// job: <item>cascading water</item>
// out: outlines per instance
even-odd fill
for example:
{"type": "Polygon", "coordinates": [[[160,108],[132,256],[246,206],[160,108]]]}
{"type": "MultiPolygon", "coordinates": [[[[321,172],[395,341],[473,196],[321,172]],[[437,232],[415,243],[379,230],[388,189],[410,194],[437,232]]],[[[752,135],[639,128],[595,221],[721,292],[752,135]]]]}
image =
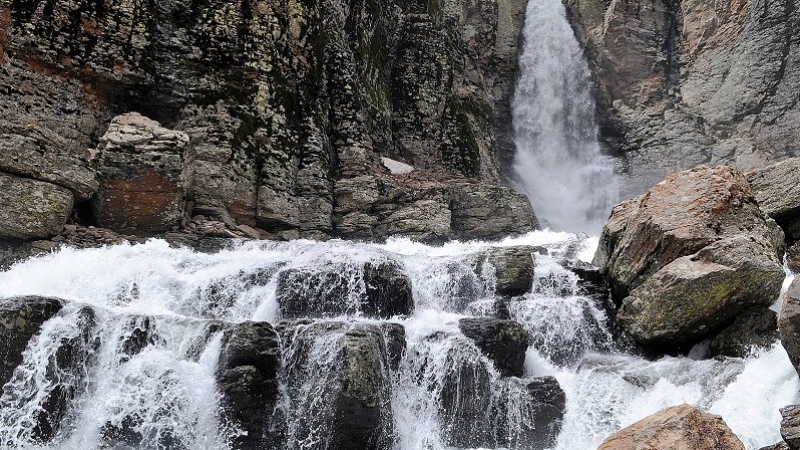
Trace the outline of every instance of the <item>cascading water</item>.
{"type": "Polygon", "coordinates": [[[517,188],[528,196],[539,219],[546,226],[554,229],[596,233],[600,230],[611,209],[618,199],[618,184],[611,159],[601,154],[594,117],[595,107],[591,92],[591,75],[581,49],[566,18],[565,8],[561,0],[532,0],[528,2],[524,32],[524,49],[519,61],[520,73],[513,103],[513,110],[516,150],[514,166],[517,177],[517,188]]]}
{"type": "MultiPolygon", "coordinates": [[[[687,402],[720,414],[751,450],[780,440],[778,407],[796,402],[800,383],[780,344],[745,359],[727,358],[699,361],[679,357],[648,361],[616,349],[602,302],[588,294],[564,260],[591,254],[597,241],[573,234],[541,231],[490,246],[531,245],[536,254],[536,275],[531,292],[507,302],[508,313],[532,335],[522,377],[506,377],[458,326],[463,317],[494,313],[496,276],[492,265],[479,265],[490,244],[454,242],[435,248],[401,239],[378,245],[337,242],[248,242],[212,255],[174,248],[161,241],[86,250],[66,249],[16,265],[0,275],[0,298],[24,294],[62,297],[68,304],[29,342],[22,361],[0,396],[0,437],[3,447],[46,450],[129,449],[232,449],[243,432],[222,413],[218,369],[226,326],[259,319],[278,324],[281,345],[280,394],[267,428],[281,440],[280,449],[329,449],[336,396],[350,387],[335,375],[354,360],[341,357],[344,348],[358,355],[391,353],[392,340],[386,324],[405,329],[398,360],[357,369],[364,386],[378,386],[374,404],[380,411],[379,435],[395,450],[441,450],[447,448],[592,449],[613,432],[661,408],[687,402]],[[325,319],[280,322],[286,306],[281,304],[281,280],[308,270],[336,274],[348,306],[325,319]],[[376,267],[389,261],[410,277],[415,313],[385,321],[365,318],[355,305],[366,293],[365,262],[376,267]],[[552,409],[535,396],[553,397],[555,379],[566,394],[566,413],[557,436],[547,435],[554,424],[552,409]]],[[[303,285],[313,296],[320,285],[303,285]]]]}

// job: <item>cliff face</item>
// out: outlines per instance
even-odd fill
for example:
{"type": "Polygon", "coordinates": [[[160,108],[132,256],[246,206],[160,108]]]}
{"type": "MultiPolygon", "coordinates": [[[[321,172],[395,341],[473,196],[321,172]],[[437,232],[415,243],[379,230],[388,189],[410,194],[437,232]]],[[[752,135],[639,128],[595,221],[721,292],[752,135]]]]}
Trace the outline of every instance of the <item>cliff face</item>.
{"type": "Polygon", "coordinates": [[[516,65],[517,39],[524,15],[523,0],[460,0],[422,1],[344,0],[187,1],[65,0],[61,1],[12,1],[0,10],[0,73],[4,99],[0,106],[0,172],[51,183],[70,190],[78,204],[91,198],[99,225],[114,227],[115,206],[123,212],[152,184],[185,200],[164,202],[175,211],[159,212],[159,228],[147,232],[166,231],[172,223],[160,219],[195,214],[212,215],[230,223],[258,227],[266,237],[381,237],[395,232],[429,240],[457,237],[487,237],[529,229],[535,221],[525,198],[499,185],[497,143],[509,152],[510,128],[509,102],[516,65]],[[189,143],[161,152],[157,123],[146,133],[148,141],[104,135],[114,117],[135,111],[188,138],[189,143]],[[500,214],[508,222],[493,230],[476,230],[472,223],[499,199],[514,210],[500,214]],[[392,175],[381,162],[381,156],[401,160],[418,169],[408,175],[392,175]],[[107,142],[123,142],[110,151],[107,142]],[[102,197],[114,187],[114,199],[102,197]]]}
{"type": "Polygon", "coordinates": [[[769,162],[798,155],[797,144],[800,134],[800,45],[798,2],[794,0],[739,0],[711,3],[694,0],[566,0],[578,38],[585,47],[596,81],[596,96],[603,137],[614,151],[621,153],[634,176],[646,177],[650,170],[655,181],[664,174],[703,163],[732,165],[742,170],[761,168],[769,162]]]}

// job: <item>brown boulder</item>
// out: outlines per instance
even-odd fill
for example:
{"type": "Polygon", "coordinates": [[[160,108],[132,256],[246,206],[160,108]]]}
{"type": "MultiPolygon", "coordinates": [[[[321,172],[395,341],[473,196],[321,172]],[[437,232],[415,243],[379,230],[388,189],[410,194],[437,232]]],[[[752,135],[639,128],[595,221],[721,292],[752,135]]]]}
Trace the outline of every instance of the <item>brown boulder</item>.
{"type": "Polygon", "coordinates": [[[709,414],[695,407],[685,404],[668,408],[647,417],[609,436],[600,446],[597,450],[660,450],[664,449],[677,450],[745,450],[744,445],[727,426],[720,416],[709,414]]]}
{"type": "Polygon", "coordinates": [[[751,307],[768,307],[778,297],[784,274],[779,254],[782,250],[783,234],[779,227],[759,209],[744,175],[730,168],[699,168],[673,174],[641,196],[617,205],[604,229],[593,263],[601,269],[621,306],[617,320],[638,342],[656,349],[685,348],[729,325],[738,314],[751,307]]]}
{"type": "Polygon", "coordinates": [[[158,123],[135,112],[114,117],[108,130],[101,139],[97,157],[100,186],[92,205],[98,224],[116,231],[124,231],[154,234],[167,231],[180,224],[184,214],[184,161],[189,139],[186,134],[161,127],[158,123]]]}
{"type": "Polygon", "coordinates": [[[800,278],[795,278],[789,287],[783,298],[783,303],[778,323],[781,343],[785,349],[795,369],[800,373],[800,278]]]}

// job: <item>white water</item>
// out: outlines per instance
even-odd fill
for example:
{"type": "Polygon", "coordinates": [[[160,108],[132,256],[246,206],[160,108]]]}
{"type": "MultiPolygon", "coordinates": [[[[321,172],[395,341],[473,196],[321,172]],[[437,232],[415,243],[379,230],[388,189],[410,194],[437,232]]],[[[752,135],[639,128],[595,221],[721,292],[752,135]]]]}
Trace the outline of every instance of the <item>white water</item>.
{"type": "Polygon", "coordinates": [[[598,233],[618,198],[618,183],[610,158],[601,154],[594,117],[595,106],[591,93],[591,75],[581,49],[566,18],[565,8],[561,0],[532,0],[528,2],[524,30],[525,45],[520,60],[520,74],[512,107],[517,148],[513,166],[518,177],[518,188],[528,196],[539,220],[552,229],[598,233]]]}
{"type": "MultiPolygon", "coordinates": [[[[391,378],[391,403],[397,450],[446,449],[450,428],[458,425],[439,408],[452,373],[472,374],[454,381],[468,384],[476,396],[457,401],[465,414],[505,407],[509,423],[505,433],[511,448],[537,449],[518,440],[537,411],[521,383],[501,378],[492,365],[458,330],[458,319],[487,310],[494,280],[490,269],[479,277],[469,270],[489,243],[452,243],[435,248],[397,238],[382,246],[341,242],[252,242],[211,255],[173,248],[160,241],[87,250],[66,250],[22,263],[0,274],[0,298],[23,294],[52,295],[73,301],[30,343],[23,362],[0,400],[0,437],[6,446],[55,450],[102,449],[101,435],[121,429],[136,435],[134,448],[225,449],[236,432],[220,420],[214,374],[220,349],[220,335],[209,328],[209,319],[275,321],[280,315],[276,297],[276,274],[283,270],[335,266],[350,278],[354,297],[360,292],[358,262],[396,260],[411,277],[417,311],[412,316],[395,320],[406,328],[407,349],[399,369],[391,378]],[[37,444],[32,437],[32,420],[49,391],[69,387],[72,399],[53,443],[37,444]],[[78,339],[76,363],[52,376],[52,357],[71,339],[78,339]],[[81,305],[91,305],[95,314],[91,320],[81,316],[81,305]],[[481,383],[489,383],[490,390],[479,395],[481,383]]],[[[533,335],[535,344],[528,351],[524,378],[554,374],[567,394],[567,412],[556,450],[594,449],[606,436],[664,407],[687,402],[721,415],[751,450],[780,441],[778,408],[797,402],[800,383],[780,344],[748,358],[695,361],[685,358],[666,358],[653,362],[616,352],[605,324],[605,313],[579,292],[574,275],[555,263],[565,252],[589,259],[597,240],[567,233],[538,232],[490,245],[540,245],[548,248],[548,256],[537,255],[537,280],[532,292],[510,305],[510,313],[533,335]]],[[[308,431],[323,395],[319,378],[294,384],[287,396],[291,442],[286,448],[316,448],[307,444],[325,433],[324,424],[308,431]]],[[[335,333],[313,344],[309,358],[324,374],[333,363],[331,349],[338,337],[335,333]]],[[[339,318],[349,322],[373,322],[354,314],[339,318]]],[[[287,347],[283,359],[291,361],[292,349],[287,347]]],[[[286,378],[294,373],[287,361],[286,378]]]]}

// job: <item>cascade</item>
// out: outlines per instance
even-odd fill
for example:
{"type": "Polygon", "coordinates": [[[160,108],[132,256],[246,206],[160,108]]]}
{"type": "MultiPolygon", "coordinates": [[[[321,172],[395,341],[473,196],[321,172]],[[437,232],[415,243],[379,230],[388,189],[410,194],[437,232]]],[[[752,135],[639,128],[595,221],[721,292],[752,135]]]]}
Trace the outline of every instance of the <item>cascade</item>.
{"type": "Polygon", "coordinates": [[[453,242],[436,248],[398,238],[382,245],[341,242],[246,242],[210,255],[152,240],[145,244],[81,250],[66,249],[20,263],[0,274],[0,298],[21,295],[60,296],[67,303],[27,345],[21,362],[0,395],[0,437],[5,447],[48,450],[127,449],[240,449],[248,432],[228,416],[220,372],[224,363],[231,367],[227,332],[255,320],[272,322],[280,352],[275,403],[260,417],[275,449],[332,448],[348,436],[383,440],[384,449],[411,450],[456,448],[592,450],[610,433],[664,407],[687,402],[720,414],[751,450],[779,440],[777,407],[797,399],[800,384],[780,344],[744,359],[728,358],[699,361],[671,357],[649,362],[616,346],[603,301],[594,297],[565,260],[587,259],[597,240],[565,232],[540,231],[493,244],[453,242]],[[508,313],[531,337],[519,376],[510,376],[462,330],[462,319],[496,314],[498,274],[485,259],[486,252],[522,246],[536,256],[533,287],[522,296],[504,300],[508,313]],[[369,295],[369,267],[399,267],[410,280],[414,312],[385,319],[368,317],[358,299],[369,295]],[[318,319],[291,318],[286,290],[299,289],[316,299],[319,291],[335,292],[350,305],[338,310],[315,309],[318,319]],[[369,420],[352,421],[342,414],[340,399],[357,397],[371,391],[369,420]],[[338,276],[296,285],[284,281],[305,270],[338,276]],[[560,397],[566,406],[566,414],[540,401],[560,397]],[[355,373],[363,383],[351,382],[355,373]]]}
{"type": "Polygon", "coordinates": [[[513,166],[517,177],[517,188],[528,196],[539,220],[547,227],[578,232],[598,233],[618,198],[618,182],[610,158],[601,154],[594,117],[595,107],[591,92],[591,75],[581,49],[566,18],[565,7],[560,0],[533,0],[528,2],[523,33],[524,49],[520,57],[520,73],[512,107],[516,149],[513,166]]]}

